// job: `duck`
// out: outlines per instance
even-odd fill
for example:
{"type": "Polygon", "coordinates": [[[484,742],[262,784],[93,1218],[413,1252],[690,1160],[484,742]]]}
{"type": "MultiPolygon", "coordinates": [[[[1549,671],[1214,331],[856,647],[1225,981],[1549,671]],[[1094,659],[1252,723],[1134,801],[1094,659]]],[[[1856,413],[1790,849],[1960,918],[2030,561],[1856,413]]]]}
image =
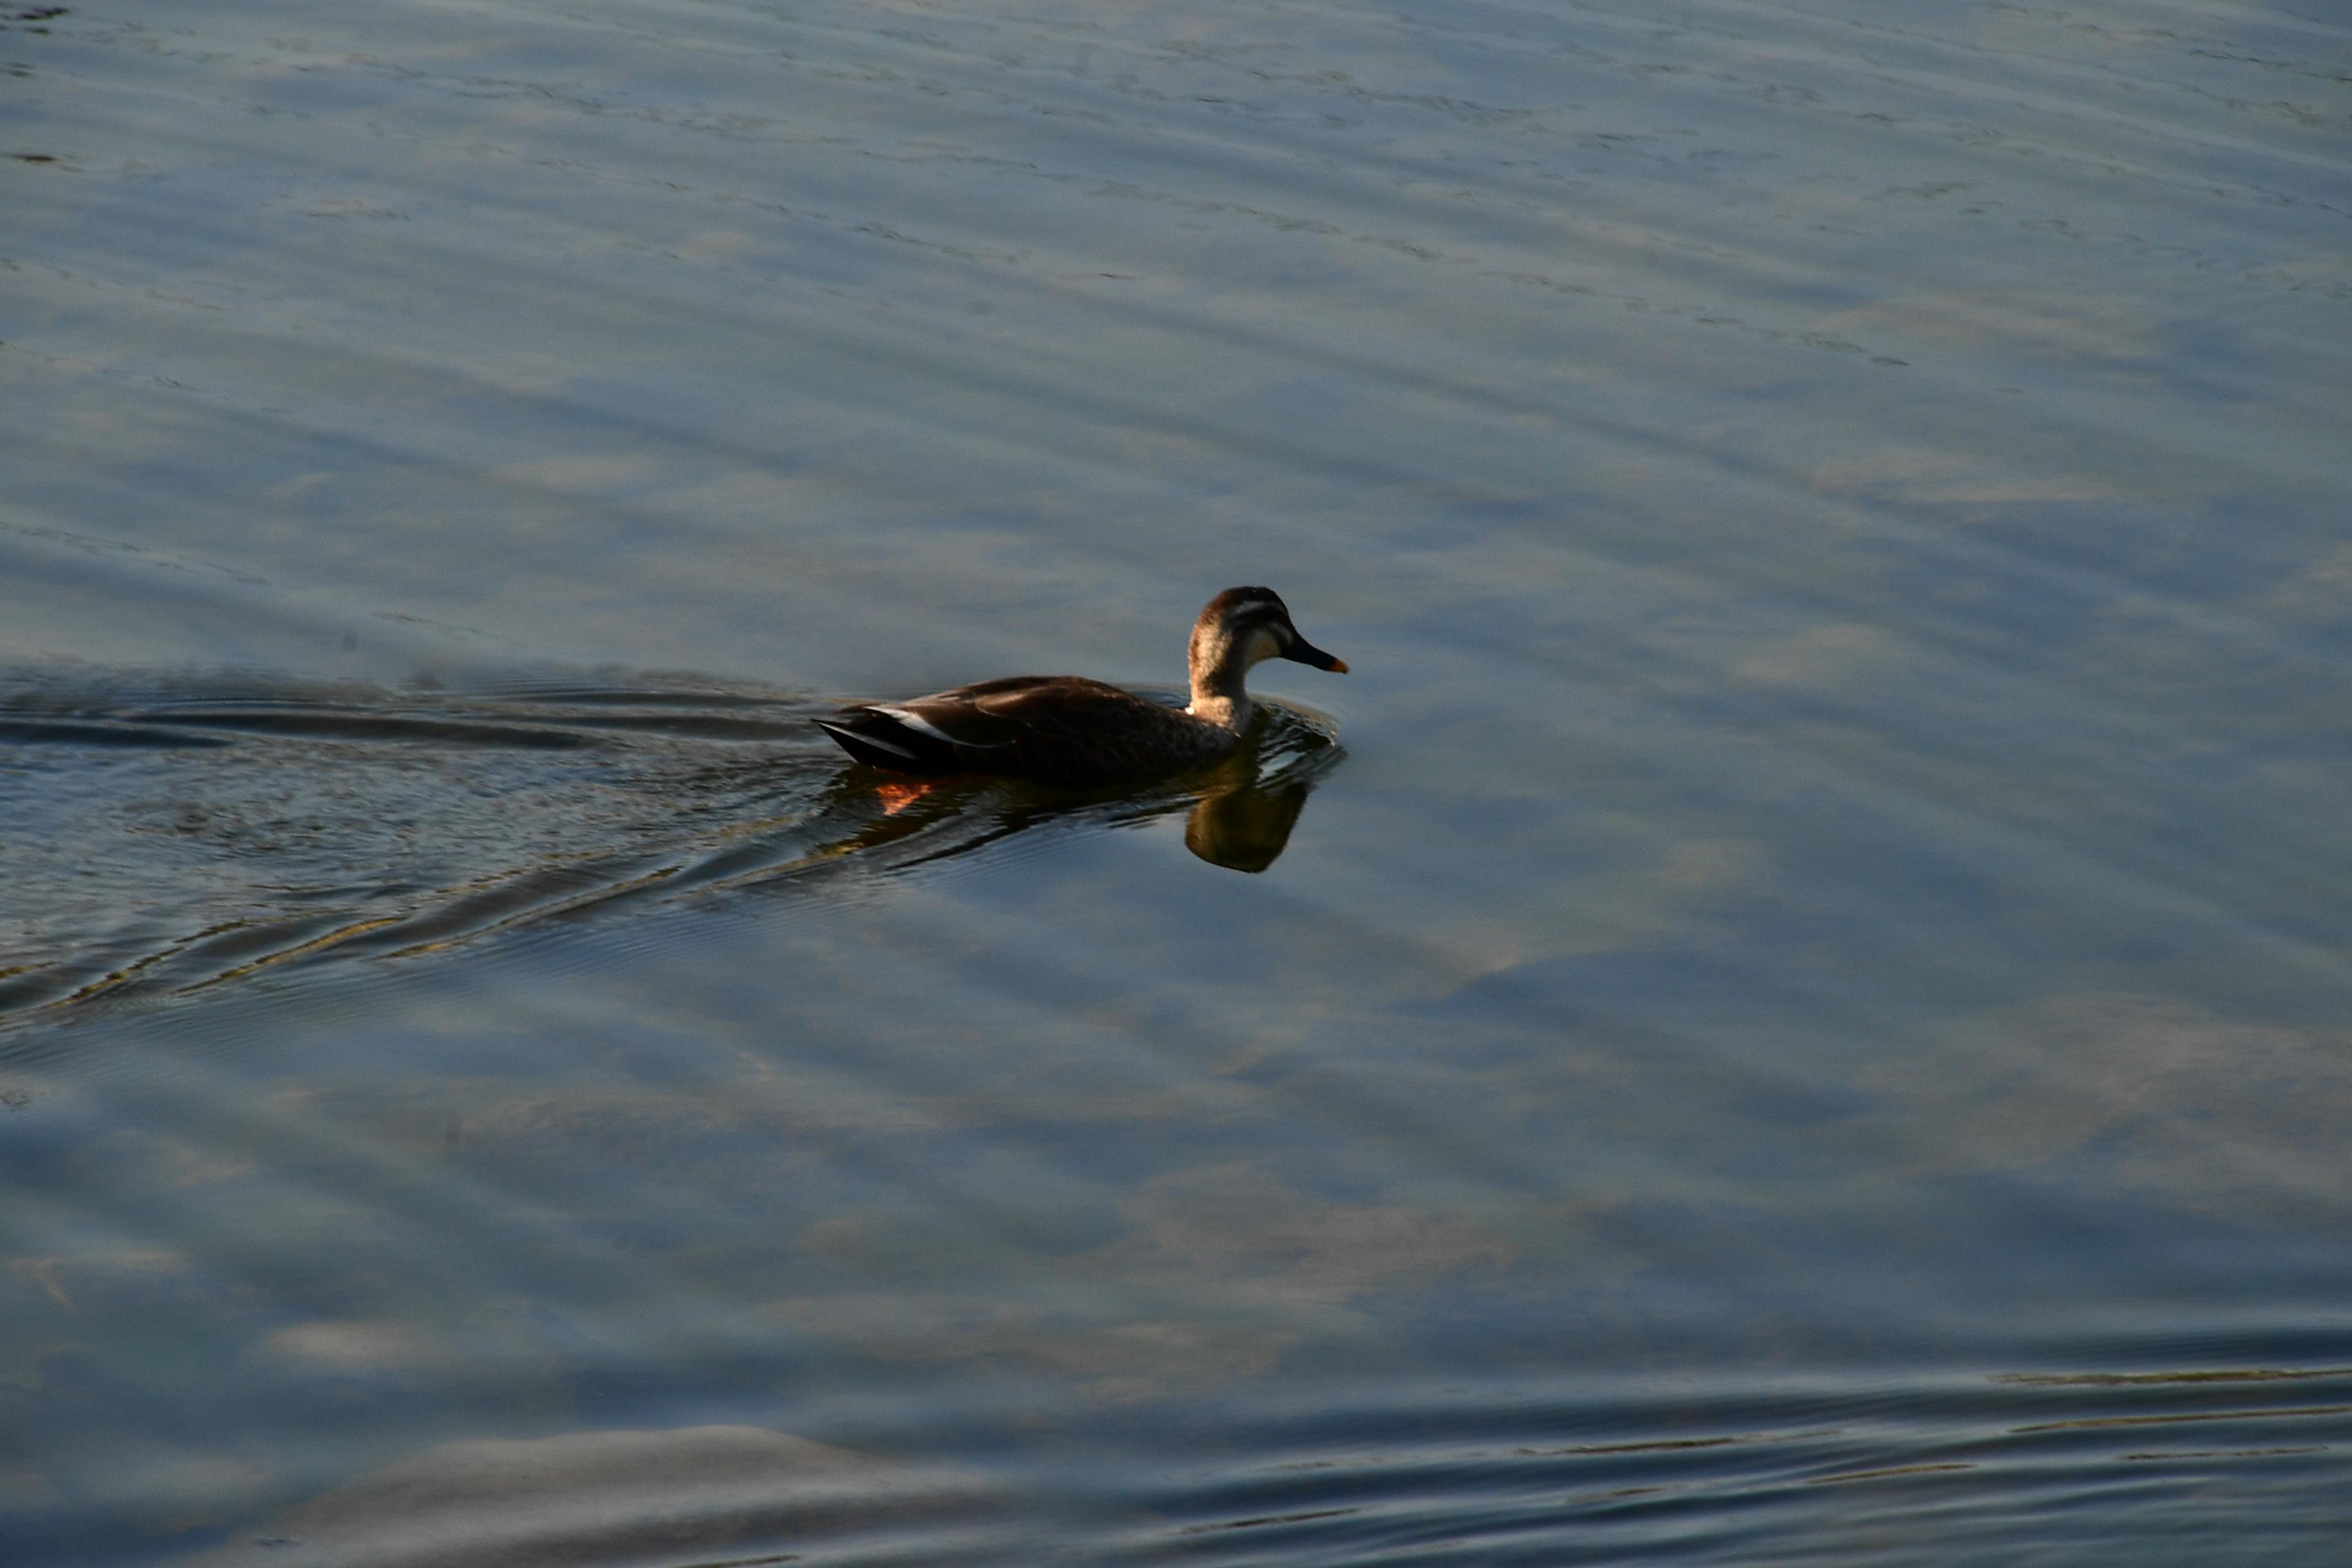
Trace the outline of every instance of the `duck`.
{"type": "Polygon", "coordinates": [[[1110,684],[1079,676],[1024,676],[992,680],[904,700],[856,704],[814,722],[856,761],[891,772],[916,774],[992,774],[1067,785],[1101,785],[1175,773],[1220,761],[1235,752],[1257,709],[1244,687],[1247,671],[1267,658],[1283,658],[1337,674],[1349,671],[1345,661],[1307,642],[1278,594],[1262,585],[1228,588],[1209,601],[1193,624],[1189,645],[1190,704],[1182,710],[1110,684]]]}

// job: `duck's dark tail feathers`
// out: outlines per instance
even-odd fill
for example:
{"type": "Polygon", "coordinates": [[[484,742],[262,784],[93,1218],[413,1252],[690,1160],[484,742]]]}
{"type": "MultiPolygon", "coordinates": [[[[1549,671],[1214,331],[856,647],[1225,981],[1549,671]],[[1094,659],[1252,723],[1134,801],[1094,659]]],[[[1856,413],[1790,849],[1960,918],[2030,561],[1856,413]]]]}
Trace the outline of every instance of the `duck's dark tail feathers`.
{"type": "Polygon", "coordinates": [[[812,721],[856,761],[882,769],[904,773],[934,773],[962,771],[964,767],[952,744],[914,730],[887,714],[872,709],[853,709],[829,719],[812,721]]]}

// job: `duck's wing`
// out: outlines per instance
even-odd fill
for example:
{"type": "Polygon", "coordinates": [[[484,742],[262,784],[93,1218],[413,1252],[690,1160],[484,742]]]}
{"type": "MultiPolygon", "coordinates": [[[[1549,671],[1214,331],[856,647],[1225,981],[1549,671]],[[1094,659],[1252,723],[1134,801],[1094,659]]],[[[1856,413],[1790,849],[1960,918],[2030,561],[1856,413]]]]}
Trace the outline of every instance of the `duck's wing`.
{"type": "Polygon", "coordinates": [[[899,772],[1047,773],[1065,771],[1056,764],[1075,749],[1094,746],[1164,710],[1118,688],[1081,677],[1012,677],[893,703],[857,704],[817,723],[856,760],[899,772]]]}

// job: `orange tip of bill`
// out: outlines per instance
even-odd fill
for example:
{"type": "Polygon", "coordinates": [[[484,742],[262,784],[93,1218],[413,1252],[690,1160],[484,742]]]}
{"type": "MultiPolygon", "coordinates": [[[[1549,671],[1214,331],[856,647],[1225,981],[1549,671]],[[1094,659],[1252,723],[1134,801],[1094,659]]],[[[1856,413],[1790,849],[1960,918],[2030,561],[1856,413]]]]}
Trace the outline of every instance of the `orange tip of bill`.
{"type": "Polygon", "coordinates": [[[1333,662],[1329,668],[1332,672],[1340,673],[1349,673],[1349,665],[1342,659],[1334,658],[1333,662]]]}

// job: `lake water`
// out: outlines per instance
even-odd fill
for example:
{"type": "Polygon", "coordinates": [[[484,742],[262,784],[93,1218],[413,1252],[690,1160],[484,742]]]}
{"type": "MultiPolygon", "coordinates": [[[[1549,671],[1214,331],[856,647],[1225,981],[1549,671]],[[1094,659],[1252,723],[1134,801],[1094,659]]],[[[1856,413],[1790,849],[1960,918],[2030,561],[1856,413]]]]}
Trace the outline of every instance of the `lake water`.
{"type": "Polygon", "coordinates": [[[2342,1552],[2352,1510],[2352,19],[2323,4],[1681,2],[390,0],[368,5],[78,3],[0,16],[0,1553],[10,1564],[677,1568],[720,1563],[2300,1563],[2342,1552]],[[1269,726],[1219,774],[1077,800],[974,781],[918,795],[850,765],[806,721],[836,702],[1034,670],[1176,687],[1190,619],[1216,589],[1264,582],[1353,674],[1264,667],[1269,726]]]}

